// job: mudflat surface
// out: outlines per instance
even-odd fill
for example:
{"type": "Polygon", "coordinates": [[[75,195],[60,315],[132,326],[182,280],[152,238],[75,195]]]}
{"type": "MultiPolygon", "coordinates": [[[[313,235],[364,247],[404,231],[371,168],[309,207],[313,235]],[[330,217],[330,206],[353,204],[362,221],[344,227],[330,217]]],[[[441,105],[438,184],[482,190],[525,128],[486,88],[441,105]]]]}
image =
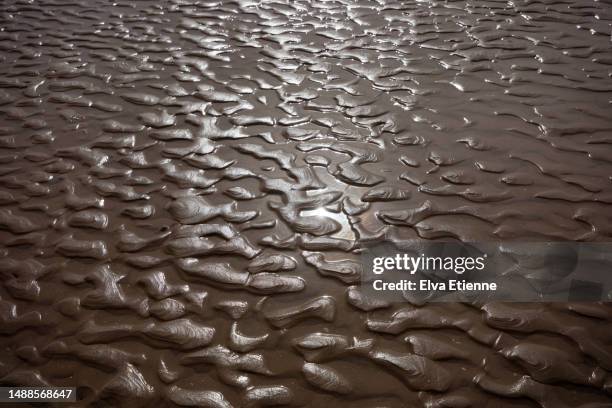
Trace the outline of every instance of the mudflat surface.
{"type": "Polygon", "coordinates": [[[79,386],[80,406],[169,406],[240,407],[276,405],[314,407],[612,407],[612,307],[606,303],[504,304],[389,304],[364,297],[359,288],[359,250],[364,242],[404,239],[482,241],[609,241],[612,235],[612,49],[611,36],[612,4],[608,1],[116,1],[3,1],[0,12],[0,384],[79,386]]]}

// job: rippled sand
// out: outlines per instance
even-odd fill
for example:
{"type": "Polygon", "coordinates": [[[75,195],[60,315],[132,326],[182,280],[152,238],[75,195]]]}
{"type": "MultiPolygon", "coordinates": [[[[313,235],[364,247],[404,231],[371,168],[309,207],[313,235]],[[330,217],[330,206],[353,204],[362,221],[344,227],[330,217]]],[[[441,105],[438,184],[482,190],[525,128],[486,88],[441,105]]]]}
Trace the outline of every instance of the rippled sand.
{"type": "Polygon", "coordinates": [[[1,4],[0,30],[0,385],[79,386],[80,406],[171,407],[451,407],[612,407],[612,308],[610,304],[392,304],[362,296],[360,252],[365,243],[404,239],[482,241],[610,241],[612,237],[612,2],[606,1],[186,1],[6,1],[1,4]]]}

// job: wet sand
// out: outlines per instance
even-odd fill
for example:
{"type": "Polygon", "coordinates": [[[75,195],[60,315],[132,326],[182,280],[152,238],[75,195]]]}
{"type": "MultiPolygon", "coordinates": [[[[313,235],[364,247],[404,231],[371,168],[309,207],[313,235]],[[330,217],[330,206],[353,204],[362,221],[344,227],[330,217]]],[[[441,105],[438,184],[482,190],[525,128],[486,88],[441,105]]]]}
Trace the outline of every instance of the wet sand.
{"type": "Polygon", "coordinates": [[[612,407],[612,306],[608,303],[461,303],[393,304],[368,298],[359,288],[362,247],[385,240],[458,240],[467,242],[612,241],[612,4],[608,1],[192,1],[3,1],[0,23],[0,385],[78,386],[79,406],[320,407],[612,407]]]}

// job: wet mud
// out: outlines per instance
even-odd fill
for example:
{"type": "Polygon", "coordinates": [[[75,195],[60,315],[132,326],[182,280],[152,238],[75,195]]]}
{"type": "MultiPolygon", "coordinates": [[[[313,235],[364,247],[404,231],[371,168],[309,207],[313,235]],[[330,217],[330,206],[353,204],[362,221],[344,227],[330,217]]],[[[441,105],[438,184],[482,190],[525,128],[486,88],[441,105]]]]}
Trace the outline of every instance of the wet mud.
{"type": "Polygon", "coordinates": [[[360,251],[365,244],[385,240],[537,241],[609,241],[612,237],[612,2],[579,0],[505,1],[68,1],[2,1],[0,17],[0,385],[78,386],[79,406],[318,407],[612,407],[612,307],[605,303],[392,304],[364,296],[360,289],[360,251]]]}

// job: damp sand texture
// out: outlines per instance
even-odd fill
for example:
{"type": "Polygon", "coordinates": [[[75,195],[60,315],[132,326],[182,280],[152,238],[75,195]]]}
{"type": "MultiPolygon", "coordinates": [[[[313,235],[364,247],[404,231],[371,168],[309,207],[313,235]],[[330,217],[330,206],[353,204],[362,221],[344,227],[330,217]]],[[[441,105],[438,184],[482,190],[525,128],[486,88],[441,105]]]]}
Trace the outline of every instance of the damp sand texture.
{"type": "Polygon", "coordinates": [[[88,407],[465,407],[612,407],[612,305],[604,303],[460,303],[392,304],[367,298],[360,289],[360,250],[364,242],[413,240],[508,241],[608,241],[612,239],[612,2],[606,1],[249,1],[4,1],[0,10],[0,385],[78,387],[79,406],[88,407]]]}

